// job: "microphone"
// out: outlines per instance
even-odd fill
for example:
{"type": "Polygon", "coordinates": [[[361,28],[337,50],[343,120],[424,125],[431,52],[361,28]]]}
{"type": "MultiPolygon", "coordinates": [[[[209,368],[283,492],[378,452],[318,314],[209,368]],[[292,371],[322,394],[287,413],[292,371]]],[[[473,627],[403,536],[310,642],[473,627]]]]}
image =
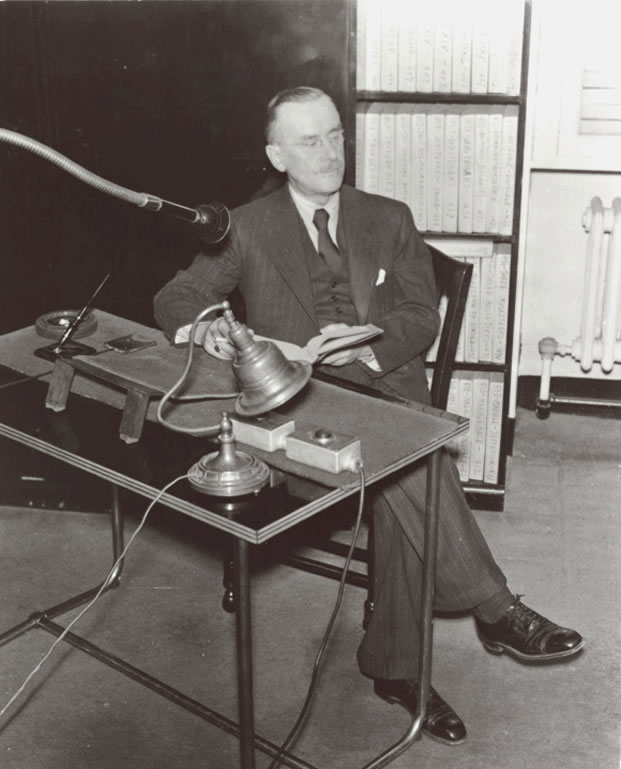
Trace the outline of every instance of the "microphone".
{"type": "Polygon", "coordinates": [[[160,212],[188,222],[196,228],[200,239],[209,244],[214,244],[224,239],[230,229],[230,217],[229,210],[222,204],[218,202],[207,204],[201,204],[195,208],[186,207],[151,195],[145,195],[144,201],[138,204],[145,209],[160,212]]]}
{"type": "Polygon", "coordinates": [[[185,207],[147,194],[145,202],[140,204],[144,208],[160,212],[184,220],[195,227],[201,240],[208,244],[215,244],[222,240],[228,233],[230,226],[230,215],[228,209],[222,204],[218,202],[207,204],[201,204],[195,208],[185,207]]]}
{"type": "Polygon", "coordinates": [[[149,210],[157,211],[186,221],[196,228],[199,238],[207,244],[215,244],[224,239],[228,233],[230,226],[230,217],[229,210],[222,204],[218,202],[213,202],[209,204],[200,204],[194,209],[164,200],[151,195],[145,195],[144,201],[139,203],[140,206],[149,210]]]}
{"type": "Polygon", "coordinates": [[[215,244],[222,240],[228,233],[230,226],[230,215],[228,209],[221,203],[215,202],[210,204],[202,204],[196,207],[200,217],[199,221],[195,223],[195,227],[199,230],[199,238],[208,244],[215,244]]]}

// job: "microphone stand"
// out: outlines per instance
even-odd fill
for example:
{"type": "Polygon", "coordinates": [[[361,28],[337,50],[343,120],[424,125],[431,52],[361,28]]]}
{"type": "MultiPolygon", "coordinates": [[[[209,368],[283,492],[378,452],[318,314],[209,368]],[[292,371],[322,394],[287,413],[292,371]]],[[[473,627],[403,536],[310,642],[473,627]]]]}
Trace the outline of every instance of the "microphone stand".
{"type": "Polygon", "coordinates": [[[84,168],[55,150],[31,138],[7,129],[0,128],[0,142],[7,142],[40,156],[94,188],[147,210],[160,211],[194,225],[200,239],[209,244],[216,244],[225,238],[230,228],[230,217],[228,209],[221,203],[204,204],[191,208],[171,202],[150,194],[136,192],[109,181],[84,168]]]}

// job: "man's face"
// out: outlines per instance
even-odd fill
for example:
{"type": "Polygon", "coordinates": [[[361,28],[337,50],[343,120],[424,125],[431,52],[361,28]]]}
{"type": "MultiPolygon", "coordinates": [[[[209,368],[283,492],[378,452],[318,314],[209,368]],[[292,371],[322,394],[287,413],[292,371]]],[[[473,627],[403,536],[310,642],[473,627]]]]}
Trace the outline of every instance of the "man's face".
{"type": "Polygon", "coordinates": [[[345,166],[343,131],[339,114],[331,100],[324,96],[310,102],[288,102],[277,108],[276,120],[273,125],[271,142],[266,148],[269,159],[277,170],[286,173],[292,186],[302,195],[321,205],[342,186],[345,166]]]}

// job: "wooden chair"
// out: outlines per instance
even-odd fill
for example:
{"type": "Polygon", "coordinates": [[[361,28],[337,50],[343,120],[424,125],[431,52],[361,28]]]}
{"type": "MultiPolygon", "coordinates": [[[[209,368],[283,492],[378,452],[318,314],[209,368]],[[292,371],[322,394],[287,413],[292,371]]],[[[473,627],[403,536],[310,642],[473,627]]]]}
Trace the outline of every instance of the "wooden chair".
{"type": "MultiPolygon", "coordinates": [[[[446,409],[451,378],[454,367],[456,351],[466,304],[473,268],[471,264],[459,261],[446,255],[434,247],[430,247],[436,283],[438,304],[446,296],[446,309],[441,330],[430,390],[432,405],[442,410],[446,409]]],[[[373,571],[372,521],[369,521],[367,548],[356,547],[352,559],[366,564],[366,572],[349,569],[346,582],[368,589],[365,604],[365,628],[373,607],[373,571]]],[[[312,573],[337,580],[341,579],[343,570],[341,565],[295,553],[278,558],[282,563],[312,573]]],[[[312,541],[305,541],[305,546],[317,551],[345,557],[350,546],[332,538],[334,516],[331,514],[329,527],[324,534],[313,536],[312,541]]],[[[234,612],[235,604],[233,589],[233,563],[228,558],[224,564],[224,586],[223,609],[234,612]]],[[[351,507],[345,513],[350,517],[351,507]]]]}

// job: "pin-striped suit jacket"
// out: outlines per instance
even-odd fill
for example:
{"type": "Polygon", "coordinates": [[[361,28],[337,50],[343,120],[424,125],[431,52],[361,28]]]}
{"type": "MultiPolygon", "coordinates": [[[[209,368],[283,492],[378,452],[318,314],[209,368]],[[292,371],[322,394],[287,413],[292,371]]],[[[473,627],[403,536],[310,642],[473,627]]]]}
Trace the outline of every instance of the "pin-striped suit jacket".
{"type": "MultiPolygon", "coordinates": [[[[421,355],[434,339],[439,325],[432,265],[429,251],[416,229],[409,210],[403,203],[363,192],[346,185],[340,191],[339,228],[347,245],[352,300],[360,323],[374,323],[383,329],[383,334],[372,345],[382,372],[376,373],[362,363],[333,369],[331,373],[394,392],[406,398],[426,402],[429,398],[421,355]]],[[[285,185],[272,193],[232,211],[230,233],[222,244],[200,253],[188,269],[180,271],[155,297],[155,315],[159,324],[171,335],[181,326],[190,323],[201,310],[228,297],[235,287],[239,287],[245,302],[247,324],[259,335],[283,339],[302,345],[319,332],[307,256],[310,239],[285,185]]]]}

